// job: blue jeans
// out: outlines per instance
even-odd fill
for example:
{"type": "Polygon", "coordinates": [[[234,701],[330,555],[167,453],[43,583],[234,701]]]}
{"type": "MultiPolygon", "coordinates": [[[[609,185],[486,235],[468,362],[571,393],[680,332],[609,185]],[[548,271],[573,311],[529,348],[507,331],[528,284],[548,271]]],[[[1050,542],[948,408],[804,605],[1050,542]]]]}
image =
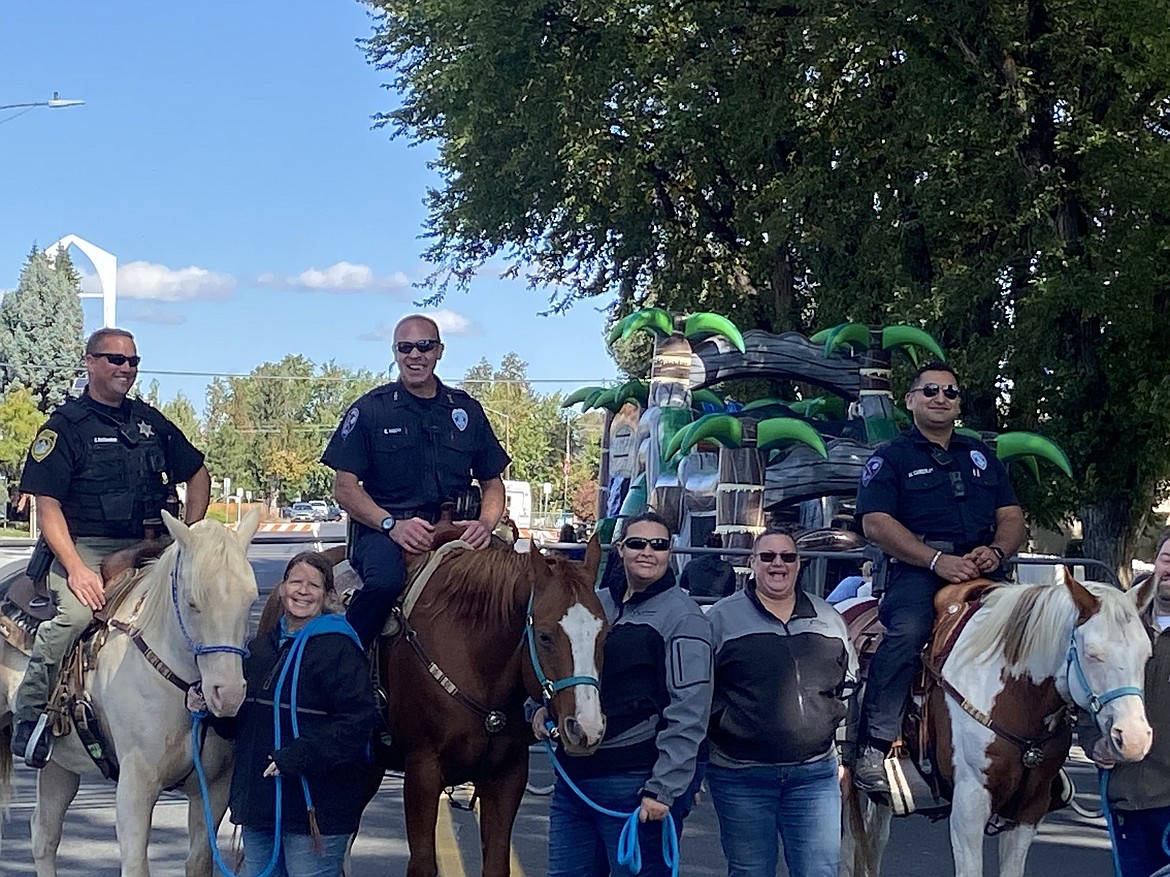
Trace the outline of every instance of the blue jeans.
{"type": "MultiPolygon", "coordinates": [[[[632,872],[617,861],[618,840],[625,820],[599,813],[580,800],[562,779],[558,778],[550,806],[549,848],[547,877],[629,877],[632,872]]],[[[630,813],[641,805],[641,798],[638,793],[648,778],[645,772],[608,775],[574,782],[596,804],[614,811],[630,813]]],[[[669,877],[670,871],[662,855],[662,836],[665,820],[639,824],[638,835],[642,856],[642,867],[638,877],[669,877]]],[[[671,807],[677,837],[681,838],[683,818],[690,812],[697,783],[693,784],[671,807]]]]}
{"type": "MultiPolygon", "coordinates": [[[[275,867],[268,877],[340,877],[349,835],[325,835],[321,838],[323,849],[319,853],[313,849],[313,840],[310,835],[284,832],[280,853],[275,867]]],[[[250,828],[245,825],[242,830],[244,849],[244,861],[240,877],[257,877],[264,872],[271,858],[275,834],[271,831],[250,828]]]]}
{"type": "Polygon", "coordinates": [[[728,768],[710,764],[707,769],[707,780],[718,819],[722,846],[727,859],[729,877],[775,877],[778,859],[778,836],[783,842],[785,860],[791,877],[837,877],[840,857],[841,803],[837,758],[831,757],[800,765],[728,768]]]}
{"type": "Polygon", "coordinates": [[[1170,864],[1170,859],[1162,848],[1163,835],[1170,820],[1170,806],[1140,810],[1112,810],[1111,814],[1117,851],[1123,877],[1147,877],[1170,864]]]}

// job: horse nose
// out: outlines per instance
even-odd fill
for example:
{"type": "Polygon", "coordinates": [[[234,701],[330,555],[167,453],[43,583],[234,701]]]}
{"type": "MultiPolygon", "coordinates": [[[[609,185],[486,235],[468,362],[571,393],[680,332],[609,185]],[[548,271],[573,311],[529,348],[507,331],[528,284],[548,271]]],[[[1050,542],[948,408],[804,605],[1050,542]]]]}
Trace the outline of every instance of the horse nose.
{"type": "Polygon", "coordinates": [[[211,686],[205,693],[207,703],[213,714],[217,716],[234,716],[238,711],[244,699],[244,691],[242,686],[216,684],[211,686]]]}
{"type": "Polygon", "coordinates": [[[564,719],[562,734],[568,744],[576,748],[584,748],[586,745],[586,735],[583,730],[579,721],[575,718],[570,716],[564,719]]]}
{"type": "Polygon", "coordinates": [[[1128,760],[1135,761],[1141,760],[1148,752],[1152,744],[1152,729],[1144,722],[1140,727],[1131,728],[1128,732],[1125,728],[1118,724],[1114,724],[1110,731],[1110,740],[1115,750],[1128,760]]]}

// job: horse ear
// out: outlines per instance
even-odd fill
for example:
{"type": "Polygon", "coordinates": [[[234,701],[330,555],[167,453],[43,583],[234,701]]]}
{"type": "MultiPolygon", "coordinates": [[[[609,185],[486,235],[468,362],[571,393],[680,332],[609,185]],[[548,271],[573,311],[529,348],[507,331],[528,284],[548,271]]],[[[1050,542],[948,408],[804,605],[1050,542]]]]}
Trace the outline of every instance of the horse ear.
{"type": "Polygon", "coordinates": [[[1157,578],[1155,574],[1151,573],[1145,579],[1140,582],[1136,588],[1131,588],[1129,593],[1134,601],[1137,610],[1140,614],[1145,610],[1157,592],[1157,578]]]}
{"type": "Polygon", "coordinates": [[[238,540],[242,547],[247,548],[258,528],[260,523],[260,515],[257,509],[252,509],[247,512],[242,520],[238,524],[236,530],[236,535],[238,540]]]}
{"type": "Polygon", "coordinates": [[[1063,570],[1065,587],[1069,590],[1078,613],[1077,625],[1085,624],[1100,608],[1100,601],[1082,584],[1074,578],[1068,567],[1064,565],[1063,570]]]}
{"type": "Polygon", "coordinates": [[[164,509],[161,512],[162,519],[168,531],[177,543],[183,547],[189,547],[193,541],[190,532],[190,528],[180,520],[172,515],[164,509]]]}
{"type": "Polygon", "coordinates": [[[584,558],[584,564],[588,579],[592,582],[596,580],[602,557],[602,549],[600,539],[596,531],[589,540],[584,558]]]}

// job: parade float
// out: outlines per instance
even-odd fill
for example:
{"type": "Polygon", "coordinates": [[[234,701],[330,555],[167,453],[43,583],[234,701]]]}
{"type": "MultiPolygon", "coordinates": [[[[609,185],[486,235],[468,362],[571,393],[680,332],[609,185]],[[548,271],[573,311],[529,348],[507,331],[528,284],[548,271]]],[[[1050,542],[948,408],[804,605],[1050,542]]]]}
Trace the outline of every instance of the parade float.
{"type": "MultiPolygon", "coordinates": [[[[918,327],[899,325],[878,327],[846,322],[807,337],[795,332],[740,331],[728,318],[710,312],[675,316],[660,308],[647,308],[628,315],[613,325],[607,340],[612,345],[645,331],[652,335],[654,347],[648,382],[634,379],[612,387],[582,387],[565,398],[563,406],[606,410],[607,418],[602,440],[600,527],[604,538],[610,535],[616,522],[651,508],[669,520],[683,547],[745,548],[770,522],[789,521],[825,534],[820,543],[854,547],[865,544],[852,521],[852,507],[862,467],[875,448],[910,424],[905,412],[896,409],[890,370],[895,352],[909,356],[912,363],[947,359],[936,339],[918,327]],[[765,378],[771,386],[792,387],[791,398],[734,399],[723,392],[728,381],[765,378]]],[[[1059,447],[1043,436],[1024,432],[993,433],[966,431],[990,445],[1005,463],[1015,462],[1039,478],[1039,461],[1048,461],[1071,478],[1069,460],[1059,447]]]]}

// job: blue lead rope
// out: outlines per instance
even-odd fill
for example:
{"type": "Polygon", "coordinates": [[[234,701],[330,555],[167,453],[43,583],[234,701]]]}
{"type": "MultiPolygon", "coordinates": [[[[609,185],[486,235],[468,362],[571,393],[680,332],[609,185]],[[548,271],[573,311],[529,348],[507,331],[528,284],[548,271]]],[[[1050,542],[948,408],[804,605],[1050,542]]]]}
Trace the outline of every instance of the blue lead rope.
{"type": "MultiPolygon", "coordinates": [[[[597,812],[607,816],[625,820],[618,840],[617,861],[633,874],[640,873],[642,866],[642,854],[638,835],[640,807],[628,814],[603,807],[590,800],[567,774],[557,759],[550,739],[546,738],[543,743],[551,763],[558,775],[581,801],[597,812]]],[[[671,870],[672,877],[679,877],[679,843],[672,814],[668,810],[662,832],[662,853],[664,861],[671,870]]],[[[551,731],[553,723],[547,722],[546,727],[551,731]]]]}
{"type": "MultiPolygon", "coordinates": [[[[333,615],[320,615],[295,634],[292,646],[279,674],[273,698],[274,751],[280,751],[282,740],[280,713],[280,695],[289,672],[293,670],[292,687],[289,704],[291,724],[294,740],[299,737],[297,706],[300,671],[305,647],[309,638],[316,634],[338,632],[348,635],[360,646],[360,639],[342,617],[333,615]]],[[[220,856],[211,810],[209,793],[201,757],[200,736],[200,724],[208,714],[206,710],[192,713],[191,753],[200,789],[209,844],[214,863],[225,877],[238,877],[220,856]]],[[[256,877],[271,877],[281,853],[282,833],[283,776],[277,773],[275,792],[275,824],[272,854],[266,868],[256,877]]],[[[311,814],[314,809],[306,778],[302,775],[300,779],[308,810],[311,814]]]]}

